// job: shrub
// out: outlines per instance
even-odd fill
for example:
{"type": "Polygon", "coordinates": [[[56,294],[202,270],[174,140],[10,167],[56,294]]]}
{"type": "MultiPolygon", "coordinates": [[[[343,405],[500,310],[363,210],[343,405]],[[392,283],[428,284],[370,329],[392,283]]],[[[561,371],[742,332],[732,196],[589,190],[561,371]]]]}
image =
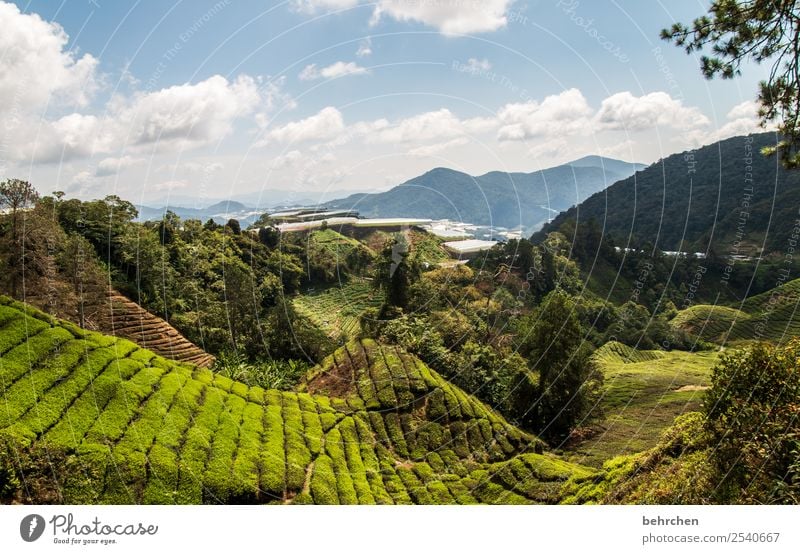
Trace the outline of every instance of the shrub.
{"type": "Polygon", "coordinates": [[[705,399],[705,407],[708,419],[707,428],[711,436],[711,444],[716,446],[714,457],[723,480],[720,490],[724,500],[795,504],[800,502],[800,464],[798,456],[800,452],[800,424],[800,340],[794,339],[782,348],[761,344],[725,355],[712,372],[712,386],[705,399]]]}

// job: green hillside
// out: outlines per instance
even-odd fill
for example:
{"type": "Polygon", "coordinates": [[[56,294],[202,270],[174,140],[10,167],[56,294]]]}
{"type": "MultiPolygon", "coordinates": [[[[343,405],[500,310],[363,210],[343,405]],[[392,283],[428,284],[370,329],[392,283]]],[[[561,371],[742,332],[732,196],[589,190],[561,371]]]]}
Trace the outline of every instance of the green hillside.
{"type": "Polygon", "coordinates": [[[596,351],[593,356],[605,375],[604,389],[599,404],[594,412],[598,417],[591,421],[589,438],[569,447],[570,459],[583,464],[601,466],[605,461],[620,455],[637,453],[655,447],[662,433],[682,414],[698,410],[705,390],[710,384],[711,370],[717,359],[717,352],[648,351],[637,350],[617,342],[608,342],[596,351]]]}
{"type": "Polygon", "coordinates": [[[281,392],[250,387],[200,368],[168,361],[130,342],[79,329],[0,296],[0,381],[4,407],[0,414],[0,436],[4,453],[0,460],[0,498],[4,501],[86,503],[462,503],[558,502],[563,483],[593,477],[593,471],[543,453],[540,441],[507,423],[500,415],[455,387],[408,353],[367,340],[349,343],[312,371],[299,392],[281,392]]]}
{"type": "Polygon", "coordinates": [[[378,308],[383,300],[382,292],[374,288],[371,282],[364,280],[354,280],[337,286],[307,292],[293,298],[293,305],[299,314],[306,317],[331,337],[336,338],[344,337],[348,338],[356,336],[360,330],[360,322],[359,317],[370,307],[378,308]]]}
{"type": "Polygon", "coordinates": [[[682,329],[703,340],[718,343],[733,343],[760,340],[782,343],[800,334],[800,279],[796,279],[764,293],[750,297],[735,307],[716,305],[696,305],[679,312],[671,322],[674,327],[682,329]]]}
{"type": "Polygon", "coordinates": [[[769,133],[732,138],[697,149],[669,156],[630,177],[615,183],[559,215],[543,228],[541,236],[558,229],[569,220],[586,221],[594,219],[602,229],[618,245],[642,246],[648,243],[659,249],[669,251],[680,250],[706,252],[710,248],[720,255],[734,254],[755,255],[763,245],[766,252],[784,251],[791,236],[800,200],[800,174],[783,169],[776,157],[766,157],[760,154],[761,147],[776,145],[776,135],[769,133]]]}

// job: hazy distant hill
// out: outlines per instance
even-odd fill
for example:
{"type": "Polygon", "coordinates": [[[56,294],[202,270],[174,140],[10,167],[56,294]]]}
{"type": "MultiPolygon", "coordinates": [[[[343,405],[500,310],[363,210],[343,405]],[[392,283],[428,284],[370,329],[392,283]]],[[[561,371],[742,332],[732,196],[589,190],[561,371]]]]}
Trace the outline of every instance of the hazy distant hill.
{"type": "Polygon", "coordinates": [[[645,166],[597,156],[590,156],[567,164],[531,173],[510,173],[495,171],[479,176],[473,176],[447,168],[437,168],[382,193],[354,195],[327,203],[330,208],[356,209],[365,217],[413,217],[454,220],[510,228],[521,226],[526,229],[535,230],[555,214],[576,204],[615,181],[626,178],[645,166]]]}
{"type": "Polygon", "coordinates": [[[205,208],[188,208],[177,206],[167,206],[156,208],[145,206],[137,206],[139,213],[138,221],[160,220],[169,209],[182,219],[198,219],[202,221],[213,219],[219,223],[224,223],[231,218],[239,220],[241,224],[248,224],[254,221],[265,211],[250,207],[236,201],[221,201],[205,208]]]}
{"type": "Polygon", "coordinates": [[[755,254],[764,245],[766,251],[785,250],[797,217],[800,204],[800,172],[784,170],[775,157],[766,157],[759,153],[762,147],[775,144],[777,137],[769,132],[745,137],[735,137],[692,151],[672,155],[590,197],[584,202],[560,215],[544,228],[542,232],[554,231],[570,218],[585,221],[593,219],[620,245],[650,242],[663,250],[690,250],[706,252],[710,244],[718,254],[755,254]],[[752,183],[748,181],[752,172],[752,183]]]}

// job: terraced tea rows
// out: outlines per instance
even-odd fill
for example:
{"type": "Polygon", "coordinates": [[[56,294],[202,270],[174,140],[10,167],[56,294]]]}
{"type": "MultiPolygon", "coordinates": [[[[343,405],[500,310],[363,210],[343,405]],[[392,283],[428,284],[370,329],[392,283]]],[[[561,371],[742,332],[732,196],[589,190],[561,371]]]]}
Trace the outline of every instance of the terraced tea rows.
{"type": "Polygon", "coordinates": [[[203,367],[211,367],[216,359],[188,340],[178,331],[167,322],[144,309],[136,303],[115,291],[111,290],[108,296],[108,301],[99,321],[101,331],[116,336],[128,339],[166,358],[182,362],[190,363],[203,367]]]}
{"type": "Polygon", "coordinates": [[[800,334],[800,280],[794,280],[772,290],[749,298],[743,302],[740,309],[723,306],[699,305],[691,307],[678,313],[671,323],[676,327],[684,330],[704,340],[719,343],[733,343],[760,340],[782,343],[800,334]]]}
{"type": "Polygon", "coordinates": [[[368,308],[381,306],[382,298],[380,291],[374,289],[370,281],[362,280],[354,280],[340,285],[296,297],[293,301],[293,305],[300,314],[304,316],[330,336],[336,338],[342,337],[347,338],[355,337],[360,332],[360,317],[368,308]]]}
{"type": "MultiPolygon", "coordinates": [[[[0,380],[4,408],[0,414],[1,457],[24,482],[47,480],[58,501],[72,503],[198,503],[202,502],[387,503],[508,503],[557,502],[564,481],[591,479],[594,472],[542,452],[541,442],[507,423],[501,416],[450,384],[410,354],[369,341],[349,343],[312,372],[299,392],[282,392],[245,386],[205,369],[168,361],[129,341],[82,330],[5,299],[0,299],[0,380]]],[[[21,485],[14,498],[30,501],[21,485]]]]}

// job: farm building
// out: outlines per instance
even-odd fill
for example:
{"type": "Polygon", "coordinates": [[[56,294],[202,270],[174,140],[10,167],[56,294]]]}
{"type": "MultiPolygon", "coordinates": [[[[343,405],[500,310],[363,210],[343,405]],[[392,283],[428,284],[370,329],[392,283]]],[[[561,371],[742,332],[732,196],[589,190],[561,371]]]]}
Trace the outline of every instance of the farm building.
{"type": "Polygon", "coordinates": [[[275,221],[281,223],[295,223],[313,221],[320,221],[335,218],[349,217],[357,219],[359,215],[357,211],[349,210],[329,210],[322,208],[299,208],[289,211],[277,212],[270,214],[270,218],[275,221]]]}
{"type": "Polygon", "coordinates": [[[454,255],[463,258],[468,258],[477,255],[490,249],[499,243],[497,241],[472,239],[468,240],[451,241],[443,243],[444,248],[454,255]]]}
{"type": "Polygon", "coordinates": [[[399,231],[413,227],[420,227],[428,224],[432,221],[428,219],[404,218],[392,218],[368,219],[349,216],[334,216],[329,218],[280,223],[277,227],[281,233],[310,231],[325,226],[332,228],[341,233],[348,235],[376,230],[391,232],[399,231]]]}

